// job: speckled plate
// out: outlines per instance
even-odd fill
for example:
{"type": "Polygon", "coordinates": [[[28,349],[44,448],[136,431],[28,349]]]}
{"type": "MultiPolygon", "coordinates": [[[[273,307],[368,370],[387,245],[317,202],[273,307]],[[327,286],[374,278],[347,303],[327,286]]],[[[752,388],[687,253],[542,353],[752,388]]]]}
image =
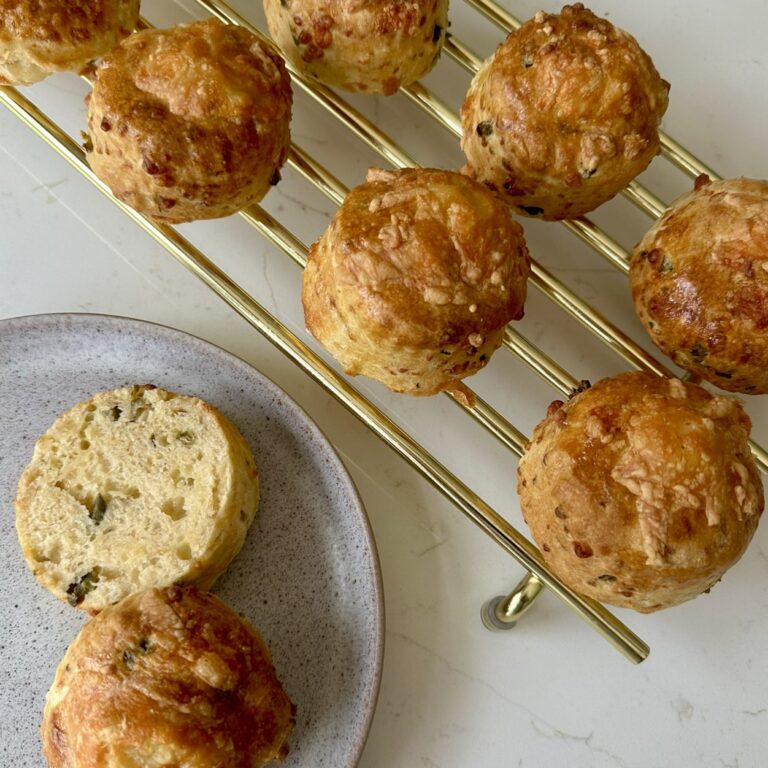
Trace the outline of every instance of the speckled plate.
{"type": "Polygon", "coordinates": [[[171,390],[197,395],[216,405],[237,424],[254,450],[261,478],[262,505],[242,551],[213,590],[254,624],[270,646],[277,672],[297,708],[297,722],[285,768],[341,768],[357,765],[375,707],[383,653],[383,604],[378,559],[365,511],[344,466],[318,428],[280,389],[241,360],[208,343],[175,330],[135,320],[96,315],[61,314],[33,316],[0,321],[0,502],[1,508],[0,634],[0,723],[0,766],[39,768],[43,763],[38,732],[45,695],[61,656],[85,620],[81,613],[60,602],[37,584],[23,561],[15,534],[13,504],[16,480],[31,456],[35,440],[63,410],[96,392],[135,383],[152,383],[171,390]]]}

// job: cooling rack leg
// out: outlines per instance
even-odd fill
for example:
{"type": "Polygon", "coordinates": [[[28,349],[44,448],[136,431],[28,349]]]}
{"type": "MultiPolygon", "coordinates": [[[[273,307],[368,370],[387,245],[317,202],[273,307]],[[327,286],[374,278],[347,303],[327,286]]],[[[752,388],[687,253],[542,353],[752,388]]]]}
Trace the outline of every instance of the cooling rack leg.
{"type": "Polygon", "coordinates": [[[542,590],[544,585],[534,574],[528,573],[515,587],[509,595],[502,595],[491,599],[484,604],[481,609],[481,618],[485,627],[493,631],[512,629],[519,619],[526,613],[542,590]]]}

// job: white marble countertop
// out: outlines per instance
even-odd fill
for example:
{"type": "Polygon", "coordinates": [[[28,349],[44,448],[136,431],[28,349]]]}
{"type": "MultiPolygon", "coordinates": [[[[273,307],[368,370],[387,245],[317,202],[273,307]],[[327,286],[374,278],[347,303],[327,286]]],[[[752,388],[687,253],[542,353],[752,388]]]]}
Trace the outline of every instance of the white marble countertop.
{"type": "MultiPolygon", "coordinates": [[[[386,653],[379,704],[360,768],[455,768],[473,766],[579,767],[763,766],[768,759],[768,654],[768,532],[764,522],[744,559],[711,594],[676,609],[648,616],[617,612],[652,648],[649,659],[634,667],[549,594],[543,595],[522,623],[508,633],[490,633],[480,624],[479,607],[488,598],[513,586],[522,569],[397,456],[142,232],[7,111],[0,110],[0,317],[59,311],[103,312],[136,317],[180,328],[232,350],[269,376],[307,410],[339,450],[366,503],[380,551],[386,599],[386,653]]],[[[644,3],[604,0],[592,8],[635,35],[673,86],[664,129],[723,175],[768,177],[764,133],[768,118],[768,60],[764,51],[768,11],[761,1],[649,0],[644,3]]],[[[417,400],[393,396],[362,380],[359,387],[399,420],[511,522],[524,530],[514,490],[516,461],[444,398],[417,400]]],[[[182,230],[302,338],[298,269],[238,219],[184,226],[182,230]]],[[[525,227],[533,255],[640,343],[649,345],[631,310],[625,278],[558,225],[533,222],[525,227]]],[[[579,378],[599,378],[628,366],[533,289],[520,330],[579,378]]],[[[462,164],[456,139],[427,120],[402,94],[386,99],[354,97],[351,101],[397,138],[419,162],[448,168],[462,164]]],[[[293,137],[350,186],[361,181],[366,166],[383,162],[306,98],[298,97],[293,126],[293,137]]],[[[557,394],[503,350],[472,385],[527,433],[557,394]]],[[[289,170],[264,206],[310,243],[326,224],[331,205],[289,170]]],[[[83,126],[83,85],[75,76],[61,74],[25,92],[74,134],[83,126]]],[[[620,198],[595,213],[594,218],[625,246],[633,245],[649,221],[620,198]]],[[[479,52],[489,53],[502,35],[459,0],[453,0],[453,32],[479,52]]],[[[690,186],[690,181],[659,157],[643,179],[666,202],[690,186]]],[[[445,59],[426,82],[456,108],[470,79],[445,59]]],[[[145,13],[155,24],[188,19],[196,5],[145,0],[145,13]]],[[[748,399],[757,441],[768,444],[768,397],[748,399]]],[[[540,7],[529,0],[505,0],[504,5],[524,19],[540,7]]],[[[261,19],[260,3],[241,1],[237,6],[256,21],[261,19]]]]}

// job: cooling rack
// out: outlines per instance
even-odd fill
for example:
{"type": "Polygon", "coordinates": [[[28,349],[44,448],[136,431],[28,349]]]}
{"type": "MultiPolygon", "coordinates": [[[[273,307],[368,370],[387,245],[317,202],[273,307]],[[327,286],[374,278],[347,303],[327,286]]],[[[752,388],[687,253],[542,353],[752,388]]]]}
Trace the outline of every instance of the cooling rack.
{"type": "MultiPolygon", "coordinates": [[[[157,225],[116,201],[88,168],[80,144],[18,90],[7,87],[0,89],[0,100],[177,259],[420,472],[458,508],[524,566],[527,576],[506,598],[490,602],[485,617],[498,626],[508,626],[521,616],[545,585],[633,662],[643,661],[649,650],[646,644],[602,606],[571,591],[548,571],[535,547],[486,501],[320,356],[313,348],[244,290],[214,261],[174,228],[157,225]]],[[[670,370],[594,309],[540,263],[534,261],[531,282],[535,288],[605,344],[631,367],[663,375],[670,370]]],[[[392,138],[343,97],[292,72],[294,89],[317,103],[384,162],[396,167],[417,166],[417,162],[392,138]]],[[[559,393],[567,396],[580,381],[515,329],[509,327],[505,333],[504,346],[559,393]]],[[[248,223],[301,266],[305,265],[306,247],[288,228],[260,206],[253,206],[241,214],[248,223]]],[[[347,192],[343,183],[306,150],[293,143],[288,164],[308,182],[337,205],[347,192]]],[[[475,407],[455,403],[517,456],[521,455],[526,436],[479,395],[475,407]]],[[[628,251],[593,222],[584,218],[562,224],[624,274],[628,271],[628,251]]],[[[420,83],[403,89],[403,94],[447,131],[459,136],[459,119],[447,104],[420,83]]],[[[661,136],[664,158],[692,177],[704,172],[716,179],[716,174],[668,136],[661,136]]],[[[444,55],[472,75],[483,60],[455,35],[448,36],[444,55]]],[[[658,197],[639,183],[632,183],[623,194],[651,219],[657,217],[666,206],[658,197]]],[[[520,22],[500,6],[485,0],[466,0],[469,5],[506,32],[516,27],[520,22]]],[[[262,34],[230,6],[217,0],[195,0],[200,9],[228,23],[240,24],[262,34]]],[[[768,468],[768,457],[762,447],[752,446],[761,470],[768,468]]]]}

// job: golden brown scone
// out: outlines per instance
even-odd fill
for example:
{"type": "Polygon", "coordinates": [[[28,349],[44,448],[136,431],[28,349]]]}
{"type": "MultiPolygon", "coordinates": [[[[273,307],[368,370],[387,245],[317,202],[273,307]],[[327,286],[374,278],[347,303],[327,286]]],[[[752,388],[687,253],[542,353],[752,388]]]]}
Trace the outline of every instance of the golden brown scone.
{"type": "Polygon", "coordinates": [[[669,84],[660,78],[650,59],[630,35],[578,4],[564,7],[558,16],[541,12],[509,36],[475,76],[461,110],[463,131],[462,148],[468,159],[467,172],[500,192],[519,212],[552,220],[579,217],[611,198],[646,168],[659,149],[658,126],[667,107],[669,84]]]}
{"type": "Polygon", "coordinates": [[[675,201],[635,248],[631,259],[630,278],[635,308],[655,344],[683,368],[725,390],[754,394],[768,393],[768,182],[745,179],[711,181],[704,175],[698,179],[694,190],[675,201]]]}
{"type": "Polygon", "coordinates": [[[211,19],[164,30],[146,30],[131,36],[101,60],[88,104],[89,148],[87,156],[90,166],[121,201],[160,221],[173,223],[227,216],[261,199],[277,180],[288,150],[292,97],[290,83],[282,59],[248,30],[211,19]]]}
{"type": "Polygon", "coordinates": [[[258,506],[259,486],[255,463],[248,444],[233,424],[214,407],[200,399],[145,385],[102,392],[63,413],[36,443],[34,454],[19,481],[15,502],[17,531],[24,558],[38,581],[60,599],[92,614],[147,587],[186,583],[208,589],[240,551],[258,506]]]}
{"type": "Polygon", "coordinates": [[[59,70],[81,70],[91,61],[105,53],[133,31],[138,21],[139,0],[0,0],[0,84],[32,84],[59,70]]]}
{"type": "Polygon", "coordinates": [[[307,328],[343,366],[348,375],[362,374],[381,381],[394,391],[425,396],[444,390],[464,392],[459,380],[480,370],[500,345],[507,322],[522,317],[530,261],[521,227],[512,219],[509,209],[482,185],[458,173],[427,169],[392,171],[370,169],[366,182],[350,192],[323,236],[311,247],[303,281],[302,297],[307,328]]]}
{"type": "Polygon", "coordinates": [[[695,384],[634,372],[606,379],[563,403],[556,400],[535,430],[518,470],[518,488],[523,515],[550,568],[572,589],[603,602],[647,613],[681,603],[711,588],[743,553],[753,535],[763,508],[763,488],[747,442],[751,423],[737,400],[713,395],[695,384]]]}
{"type": "Polygon", "coordinates": [[[431,70],[441,51],[447,27],[448,0],[408,0],[404,2],[386,2],[382,0],[263,0],[269,32],[286,57],[300,71],[326,84],[349,90],[393,94],[402,86],[414,82],[431,70]]]}
{"type": "Polygon", "coordinates": [[[275,674],[267,646],[252,627],[219,599],[192,587],[141,591],[104,611],[83,627],[60,663],[46,701],[41,731],[44,753],[51,768],[255,768],[286,756],[295,710],[275,674]]]}

